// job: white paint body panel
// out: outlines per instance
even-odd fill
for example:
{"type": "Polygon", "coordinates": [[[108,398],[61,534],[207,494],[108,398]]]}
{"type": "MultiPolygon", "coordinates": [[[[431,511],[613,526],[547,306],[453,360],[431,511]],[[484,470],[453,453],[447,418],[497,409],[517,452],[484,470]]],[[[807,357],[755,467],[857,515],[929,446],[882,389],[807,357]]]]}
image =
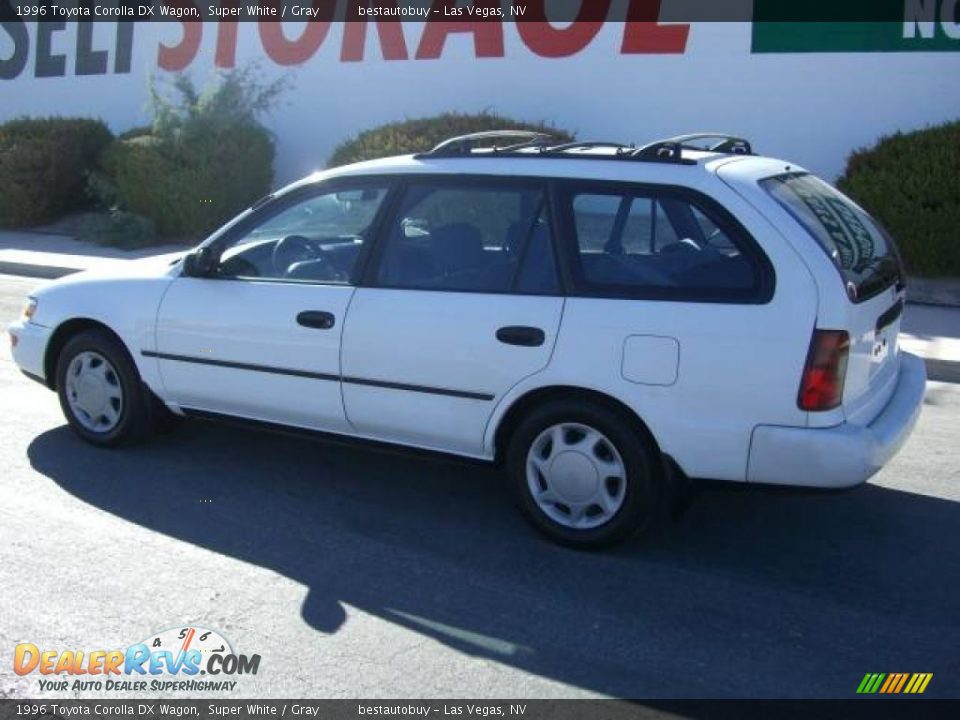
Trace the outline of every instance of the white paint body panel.
{"type": "MultiPolygon", "coordinates": [[[[31,324],[43,326],[51,331],[42,337],[42,347],[28,351],[37,356],[45,355],[47,344],[55,329],[70,320],[83,319],[98,322],[110,328],[119,336],[133,359],[144,382],[156,393],[162,395],[162,383],[155,364],[140,355],[140,349],[153,349],[156,311],[166,289],[179,272],[179,264],[175,262],[180,254],[159,256],[125,263],[122,268],[90,271],[70,275],[42,286],[32,294],[40,300],[31,324]]],[[[46,379],[42,367],[35,374],[46,379]]]]}
{"type": "Polygon", "coordinates": [[[52,329],[31,322],[19,321],[12,324],[9,328],[9,333],[17,338],[17,343],[11,350],[13,360],[22,371],[31,375],[36,378],[44,378],[45,374],[44,363],[45,351],[52,333],[52,329]]]}
{"type": "Polygon", "coordinates": [[[292,370],[331,377],[324,379],[156,358],[167,401],[180,406],[335,432],[349,432],[340,395],[340,338],[349,301],[355,290],[349,286],[203,279],[182,277],[175,280],[164,297],[157,316],[156,347],[158,353],[292,370]],[[331,312],[336,325],[328,330],[303,327],[295,321],[299,312],[311,310],[331,312]]]}
{"type": "Polygon", "coordinates": [[[493,406],[518,383],[547,367],[557,336],[564,302],[563,298],[359,288],[351,305],[343,343],[344,376],[445,389],[451,389],[490,395],[490,400],[467,398],[348,383],[342,387],[348,419],[359,432],[379,438],[478,456],[490,456],[484,445],[484,431],[493,406]],[[496,331],[503,326],[528,326],[543,329],[546,341],[539,347],[510,346],[497,340],[496,331]]]}
{"type": "Polygon", "coordinates": [[[774,484],[840,488],[855,486],[867,480],[892,458],[907,440],[917,421],[922,407],[926,379],[924,362],[910,353],[902,353],[896,364],[894,390],[882,411],[868,424],[844,423],[831,428],[797,428],[762,425],[756,428],[753,435],[748,475],[749,481],[774,484]]]}

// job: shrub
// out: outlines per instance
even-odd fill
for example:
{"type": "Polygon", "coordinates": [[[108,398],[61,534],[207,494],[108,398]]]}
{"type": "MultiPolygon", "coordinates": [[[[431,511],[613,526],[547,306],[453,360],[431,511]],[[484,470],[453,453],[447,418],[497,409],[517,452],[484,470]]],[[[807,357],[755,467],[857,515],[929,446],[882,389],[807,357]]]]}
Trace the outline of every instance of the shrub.
{"type": "Polygon", "coordinates": [[[436,116],[387,124],[362,132],[358,136],[339,145],[328,161],[328,168],[350,163],[390,156],[427,151],[445,139],[461,135],[489,130],[515,129],[546,133],[555,136],[560,143],[573,140],[573,134],[544,123],[533,123],[516,121],[490,112],[477,114],[446,113],[436,116]]]}
{"type": "Polygon", "coordinates": [[[205,235],[270,191],[273,178],[274,139],[257,119],[274,104],[285,84],[281,81],[263,85],[254,78],[255,66],[223,74],[217,83],[199,93],[188,76],[176,76],[168,88],[152,87],[154,121],[149,131],[139,128],[123,134],[103,153],[100,164],[103,176],[91,180],[104,204],[115,204],[126,211],[151,219],[160,237],[193,238],[205,235]]]}
{"type": "Polygon", "coordinates": [[[0,126],[0,225],[17,227],[50,220],[61,214],[82,208],[91,200],[85,190],[87,176],[102,149],[111,141],[112,134],[102,121],[90,119],[50,117],[46,118],[20,118],[0,126]]]}
{"type": "Polygon", "coordinates": [[[105,214],[91,214],[84,218],[78,236],[81,240],[130,249],[145,247],[154,243],[156,239],[156,230],[153,222],[147,218],[131,213],[115,209],[105,214]]]}
{"type": "Polygon", "coordinates": [[[909,274],[926,276],[960,275],[960,135],[960,122],[954,122],[906,134],[897,134],[883,138],[872,148],[856,151],[850,156],[845,173],[837,185],[881,221],[896,239],[909,274]]]}
{"type": "Polygon", "coordinates": [[[181,140],[166,141],[151,135],[115,142],[104,155],[102,164],[111,183],[102,192],[105,199],[112,185],[117,204],[130,212],[150,218],[155,224],[159,235],[170,238],[191,238],[205,235],[267,193],[272,183],[273,142],[266,130],[255,127],[240,127],[212,133],[189,142],[181,140]]]}

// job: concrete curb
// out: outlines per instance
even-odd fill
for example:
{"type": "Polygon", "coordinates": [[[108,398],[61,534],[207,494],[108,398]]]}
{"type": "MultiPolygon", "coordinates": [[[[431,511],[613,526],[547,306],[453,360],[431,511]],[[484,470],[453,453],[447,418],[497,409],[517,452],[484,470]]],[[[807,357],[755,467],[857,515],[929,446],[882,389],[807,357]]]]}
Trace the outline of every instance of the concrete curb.
{"type": "Polygon", "coordinates": [[[21,263],[5,261],[0,261],[0,274],[4,274],[37,278],[44,279],[55,279],[81,271],[79,268],[70,268],[47,265],[41,265],[21,263]]]}

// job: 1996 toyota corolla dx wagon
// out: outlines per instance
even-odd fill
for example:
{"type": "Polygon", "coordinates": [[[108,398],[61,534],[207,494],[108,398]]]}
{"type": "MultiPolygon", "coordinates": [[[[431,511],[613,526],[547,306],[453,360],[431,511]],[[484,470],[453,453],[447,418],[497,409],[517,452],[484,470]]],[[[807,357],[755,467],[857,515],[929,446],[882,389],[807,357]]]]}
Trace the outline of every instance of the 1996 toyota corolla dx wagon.
{"type": "Polygon", "coordinates": [[[870,216],[831,186],[795,165],[754,155],[744,139],[714,135],[683,136],[637,148],[611,143],[554,144],[549,138],[515,133],[485,133],[453,139],[424,154],[367,162],[313,175],[255,204],[186,256],[131,262],[121,271],[76,274],[45,286],[29,299],[22,319],[11,328],[14,358],[22,370],[57,391],[68,422],[83,439],[100,446],[126,445],[180,415],[226,416],[502,462],[525,515],[546,535],[569,546],[596,547],[622,539],[651,520],[678,477],[835,488],[861,484],[893,456],[911,433],[921,407],[926,375],[921,360],[898,350],[897,337],[904,300],[903,272],[894,243],[870,216]]]}

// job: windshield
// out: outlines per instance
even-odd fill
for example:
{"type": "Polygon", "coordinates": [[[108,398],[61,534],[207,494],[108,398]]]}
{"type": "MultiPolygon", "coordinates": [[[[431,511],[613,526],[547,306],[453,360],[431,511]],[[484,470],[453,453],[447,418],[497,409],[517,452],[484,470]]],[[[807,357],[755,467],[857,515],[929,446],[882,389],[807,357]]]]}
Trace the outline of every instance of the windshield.
{"type": "Polygon", "coordinates": [[[844,280],[848,294],[853,301],[862,301],[876,294],[903,278],[898,254],[892,240],[873,218],[843,194],[816,176],[804,173],[790,173],[764,179],[759,183],[798,220],[832,259],[844,280]]]}

